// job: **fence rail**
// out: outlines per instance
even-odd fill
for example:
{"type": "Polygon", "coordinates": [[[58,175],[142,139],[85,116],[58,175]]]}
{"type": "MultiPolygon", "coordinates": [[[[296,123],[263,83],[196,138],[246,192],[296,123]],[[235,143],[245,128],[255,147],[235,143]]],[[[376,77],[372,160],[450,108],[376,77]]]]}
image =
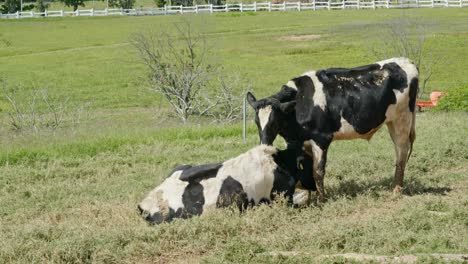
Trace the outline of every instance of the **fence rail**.
{"type": "Polygon", "coordinates": [[[434,7],[459,8],[468,7],[468,0],[313,0],[309,3],[295,2],[289,2],[277,3],[267,2],[248,4],[241,3],[237,4],[214,5],[210,4],[190,6],[165,6],[160,8],[154,7],[148,7],[129,9],[125,9],[119,8],[98,10],[92,9],[79,9],[75,11],[53,10],[46,10],[43,12],[18,12],[10,14],[0,14],[0,18],[9,19],[31,18],[44,17],[67,17],[90,16],[111,16],[115,15],[126,16],[160,15],[198,13],[238,12],[277,11],[294,11],[315,10],[362,9],[393,8],[436,8],[434,7]]]}

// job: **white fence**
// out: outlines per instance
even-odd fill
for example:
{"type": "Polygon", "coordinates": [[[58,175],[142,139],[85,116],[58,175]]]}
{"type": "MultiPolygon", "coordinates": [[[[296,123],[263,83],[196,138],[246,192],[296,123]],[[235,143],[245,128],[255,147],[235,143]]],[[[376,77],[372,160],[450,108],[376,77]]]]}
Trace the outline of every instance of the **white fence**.
{"type": "Polygon", "coordinates": [[[0,18],[12,19],[40,17],[103,16],[119,15],[124,16],[159,15],[197,13],[240,12],[275,11],[296,11],[313,10],[358,9],[394,8],[449,7],[468,7],[468,0],[332,0],[313,0],[309,3],[293,2],[285,2],[277,4],[269,2],[256,3],[250,4],[236,4],[214,5],[210,4],[206,5],[184,6],[166,6],[162,8],[153,7],[129,9],[107,9],[102,10],[88,9],[79,9],[75,11],[69,11],[59,10],[40,12],[18,12],[11,14],[0,14],[0,18]]]}

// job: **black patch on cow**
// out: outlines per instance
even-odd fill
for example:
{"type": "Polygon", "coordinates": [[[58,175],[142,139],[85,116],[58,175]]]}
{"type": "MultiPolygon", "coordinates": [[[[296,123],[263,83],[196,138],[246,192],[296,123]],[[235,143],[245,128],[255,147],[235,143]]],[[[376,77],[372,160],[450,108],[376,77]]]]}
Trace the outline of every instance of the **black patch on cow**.
{"type": "Polygon", "coordinates": [[[192,165],[188,165],[184,164],[185,165],[180,165],[174,168],[169,174],[166,178],[172,177],[171,176],[173,173],[174,175],[174,172],[182,170],[181,171],[188,169],[192,167],[192,165]]]}
{"type": "Polygon", "coordinates": [[[283,85],[279,92],[271,97],[279,101],[280,103],[287,102],[294,100],[296,100],[295,99],[297,92],[296,90],[292,88],[285,85],[283,85]]]}
{"type": "Polygon", "coordinates": [[[411,112],[414,112],[415,109],[416,99],[419,87],[418,84],[418,78],[413,78],[410,83],[409,98],[409,108],[411,112]]]}
{"type": "Polygon", "coordinates": [[[311,157],[302,150],[302,144],[288,144],[288,148],[277,152],[273,157],[275,162],[278,166],[274,172],[274,181],[273,192],[284,192],[288,196],[292,196],[297,182],[300,182],[305,189],[315,191],[316,189],[315,181],[313,177],[313,161],[311,157]]]}
{"type": "Polygon", "coordinates": [[[200,183],[196,182],[190,182],[188,186],[185,189],[183,194],[182,195],[182,201],[184,205],[184,213],[183,217],[189,217],[194,215],[198,215],[202,214],[205,201],[203,193],[203,187],[200,183]]]}
{"type": "Polygon", "coordinates": [[[216,204],[217,207],[228,207],[232,205],[232,204],[236,204],[240,211],[246,209],[249,203],[247,195],[244,191],[242,184],[230,176],[228,176],[223,182],[220,191],[216,204]]]}
{"type": "Polygon", "coordinates": [[[176,212],[173,208],[169,208],[169,210],[168,214],[164,215],[160,212],[155,213],[151,215],[149,215],[144,219],[147,221],[151,224],[159,224],[165,222],[170,222],[175,218],[187,218],[182,208],[179,208],[176,212]]]}
{"type": "Polygon", "coordinates": [[[222,165],[222,163],[216,163],[212,164],[208,164],[192,167],[187,169],[183,171],[179,179],[182,181],[186,181],[191,182],[196,181],[198,182],[204,179],[215,177],[219,169],[222,165]]]}
{"type": "Polygon", "coordinates": [[[335,79],[338,77],[354,78],[372,71],[378,70],[382,67],[378,64],[369,64],[371,65],[366,65],[353,68],[331,68],[319,71],[319,74],[322,79],[325,83],[331,80],[330,79],[330,78],[335,79]]]}
{"type": "Polygon", "coordinates": [[[170,177],[174,172],[182,170],[182,171],[188,169],[192,167],[191,165],[180,165],[178,166],[172,170],[166,178],[170,177]]]}
{"type": "Polygon", "coordinates": [[[407,84],[407,77],[405,72],[395,63],[387,63],[381,68],[376,64],[350,69],[337,68],[319,71],[316,74],[317,78],[323,85],[323,90],[326,100],[326,107],[324,111],[319,107],[314,105],[313,96],[315,90],[312,83],[305,83],[297,85],[298,91],[296,99],[296,116],[299,123],[309,133],[330,135],[339,130],[341,126],[341,116],[354,127],[355,131],[361,134],[365,134],[378,127],[384,122],[386,111],[389,105],[396,103],[396,99],[393,89],[403,91],[407,84]]]}

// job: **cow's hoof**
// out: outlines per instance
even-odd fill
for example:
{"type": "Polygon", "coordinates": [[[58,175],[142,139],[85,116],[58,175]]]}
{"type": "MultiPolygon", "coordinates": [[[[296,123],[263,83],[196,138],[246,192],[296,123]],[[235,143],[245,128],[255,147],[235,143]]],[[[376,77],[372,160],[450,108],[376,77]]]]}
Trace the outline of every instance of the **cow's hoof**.
{"type": "Polygon", "coordinates": [[[318,195],[317,200],[317,204],[319,205],[323,204],[327,202],[327,198],[323,195],[318,195]]]}
{"type": "Polygon", "coordinates": [[[393,194],[398,195],[402,194],[402,192],[403,188],[400,186],[395,186],[395,188],[393,190],[393,194]]]}
{"type": "Polygon", "coordinates": [[[293,202],[295,207],[305,207],[310,205],[310,191],[304,190],[298,190],[293,196],[293,202]]]}

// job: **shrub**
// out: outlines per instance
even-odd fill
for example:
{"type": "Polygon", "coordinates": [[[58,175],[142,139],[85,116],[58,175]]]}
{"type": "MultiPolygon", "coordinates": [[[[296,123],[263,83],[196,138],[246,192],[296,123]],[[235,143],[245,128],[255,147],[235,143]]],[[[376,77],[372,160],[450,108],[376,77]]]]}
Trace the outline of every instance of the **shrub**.
{"type": "Polygon", "coordinates": [[[15,12],[20,10],[21,6],[21,4],[19,0],[5,0],[5,1],[1,7],[0,8],[0,12],[3,13],[15,13],[15,12]]]}
{"type": "Polygon", "coordinates": [[[436,107],[435,110],[458,111],[468,111],[468,84],[464,84],[456,88],[448,89],[446,95],[440,98],[439,103],[436,107]]]}

